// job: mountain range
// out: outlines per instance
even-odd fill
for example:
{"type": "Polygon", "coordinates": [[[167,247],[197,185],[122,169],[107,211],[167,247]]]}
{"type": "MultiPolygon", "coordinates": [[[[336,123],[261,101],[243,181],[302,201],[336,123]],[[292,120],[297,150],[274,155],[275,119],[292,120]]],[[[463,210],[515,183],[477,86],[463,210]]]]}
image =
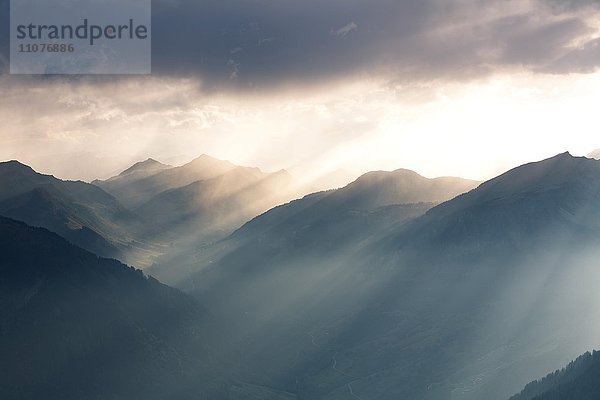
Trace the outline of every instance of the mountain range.
{"type": "MultiPolygon", "coordinates": [[[[598,275],[593,265],[600,242],[600,162],[566,153],[542,161],[521,166],[437,206],[431,204],[391,205],[375,194],[373,204],[361,198],[360,191],[344,198],[358,184],[337,192],[316,194],[273,210],[248,223],[225,240],[200,250],[192,279],[184,278],[177,286],[194,295],[226,319],[239,336],[244,349],[255,349],[243,355],[248,367],[264,369],[262,384],[300,393],[300,398],[344,398],[351,394],[364,398],[455,399],[508,398],[528,381],[594,344],[598,331],[593,319],[579,322],[583,315],[595,315],[595,297],[592,282],[598,275]],[[359,209],[361,205],[383,206],[375,209],[359,209]],[[577,332],[569,328],[578,322],[577,332]]],[[[377,193],[368,184],[367,193],[377,193]]]]}
{"type": "Polygon", "coordinates": [[[171,189],[160,193],[147,202],[135,209],[136,213],[146,220],[152,220],[157,228],[166,231],[182,231],[185,236],[202,234],[205,238],[224,236],[249,219],[292,197],[292,177],[284,171],[271,174],[264,173],[257,169],[240,167],[236,167],[218,176],[197,181],[175,189],[171,189]]]}
{"type": "Polygon", "coordinates": [[[571,365],[539,382],[527,383],[598,345],[597,266],[600,244],[600,161],[565,154],[523,165],[483,183],[456,178],[427,179],[409,170],[368,173],[343,188],[310,194],[287,203],[296,189],[285,171],[270,174],[203,156],[179,168],[149,160],[136,164],[114,178],[93,184],[57,180],[16,162],[0,163],[0,216],[0,236],[0,347],[3,353],[0,380],[1,398],[142,398],[389,399],[445,400],[506,399],[522,390],[514,399],[578,398],[595,393],[596,354],[584,356],[571,365]],[[153,266],[142,272],[96,254],[125,258],[128,245],[156,249],[153,266]],[[74,232],[85,228],[94,231],[96,242],[74,232]],[[179,289],[165,286],[147,273],[179,289]]]}
{"type": "Polygon", "coordinates": [[[187,259],[190,249],[225,237],[248,220],[281,203],[297,197],[303,190],[286,171],[266,173],[257,168],[237,166],[229,162],[203,155],[180,167],[171,167],[151,159],[138,163],[116,176],[105,181],[96,181],[92,183],[109,193],[147,224],[150,228],[139,240],[152,243],[159,248],[149,256],[144,264],[136,264],[144,268],[152,264],[165,265],[181,264],[183,259],[187,259]]]}
{"type": "Polygon", "coordinates": [[[45,227],[61,235],[76,244],[99,255],[123,259],[125,256],[123,252],[143,228],[143,222],[133,213],[125,208],[113,197],[96,186],[79,181],[63,181],[48,175],[39,174],[30,167],[15,161],[0,163],[0,215],[24,221],[31,225],[45,227]]]}
{"type": "Polygon", "coordinates": [[[144,269],[157,262],[167,263],[184,248],[224,237],[253,217],[283,202],[291,200],[300,189],[295,185],[292,177],[284,171],[268,174],[256,168],[242,167],[204,155],[180,167],[172,167],[151,159],[135,164],[118,175],[105,181],[95,181],[91,184],[79,181],[64,181],[51,176],[38,173],[31,168],[16,161],[0,163],[0,215],[23,221],[33,226],[44,227],[61,235],[76,244],[99,255],[115,258],[144,269]]]}
{"type": "Polygon", "coordinates": [[[186,186],[192,183],[218,177],[236,168],[232,163],[215,159],[206,155],[203,155],[180,167],[173,167],[163,164],[151,159],[136,164],[116,176],[104,181],[92,181],[93,184],[102,188],[116,197],[126,206],[131,209],[137,208],[150,200],[155,196],[165,191],[186,186]]]}
{"type": "MultiPolygon", "coordinates": [[[[270,251],[293,251],[295,255],[302,256],[327,247],[329,252],[340,252],[348,241],[348,237],[370,234],[371,225],[381,230],[381,224],[397,224],[408,218],[420,215],[437,203],[447,200],[476,186],[479,182],[451,177],[427,179],[410,170],[399,170],[391,172],[380,171],[368,173],[341,189],[315,193],[275,208],[252,220],[233,233],[230,238],[218,242],[212,246],[203,246],[188,263],[153,268],[149,271],[163,281],[173,284],[183,281],[193,285],[195,280],[189,280],[190,274],[197,268],[199,260],[218,249],[225,247],[234,254],[243,252],[242,247],[254,250],[242,253],[257,263],[275,263],[279,256],[270,251]],[[265,251],[260,250],[266,245],[265,251]]],[[[221,278],[227,280],[225,276],[226,267],[216,263],[213,268],[221,278]]]]}

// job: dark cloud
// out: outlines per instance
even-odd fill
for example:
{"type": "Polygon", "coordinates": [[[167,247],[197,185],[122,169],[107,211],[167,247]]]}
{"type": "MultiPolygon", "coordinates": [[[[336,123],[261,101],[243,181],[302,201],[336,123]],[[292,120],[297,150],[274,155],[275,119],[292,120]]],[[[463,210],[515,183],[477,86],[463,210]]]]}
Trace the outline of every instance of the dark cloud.
{"type": "Polygon", "coordinates": [[[572,18],[544,23],[534,21],[532,16],[521,16],[506,18],[495,23],[490,27],[491,35],[489,39],[491,43],[494,37],[501,38],[500,45],[501,53],[497,61],[506,64],[518,64],[534,66],[546,64],[562,54],[564,47],[568,45],[571,40],[590,31],[580,19],[572,18]]]}
{"type": "Polygon", "coordinates": [[[302,1],[232,0],[181,0],[154,3],[154,71],[163,74],[199,75],[210,86],[260,87],[273,84],[311,81],[316,82],[358,75],[386,76],[392,80],[406,81],[440,79],[469,79],[503,68],[525,68],[533,71],[562,72],[594,70],[600,63],[597,52],[588,49],[576,50],[568,46],[593,32],[585,19],[595,1],[577,1],[541,0],[537,2],[518,1],[396,0],[306,0],[302,1]]]}
{"type": "Polygon", "coordinates": [[[10,15],[9,0],[0,0],[0,74],[7,73],[8,71],[8,63],[9,59],[8,56],[9,52],[10,34],[10,15]]]}
{"type": "Polygon", "coordinates": [[[278,1],[252,0],[238,1],[222,0],[197,2],[184,1],[159,3],[153,9],[154,21],[153,54],[157,58],[153,69],[160,73],[199,74],[209,83],[244,85],[262,85],[278,81],[329,78],[376,66],[382,58],[393,54],[398,49],[386,48],[394,37],[406,37],[421,30],[427,16],[427,1],[401,2],[384,0],[376,3],[352,0],[348,1],[278,1]]]}
{"type": "MultiPolygon", "coordinates": [[[[594,71],[600,64],[600,55],[591,34],[592,30],[586,20],[598,0],[370,0],[200,0],[154,0],[153,5],[153,74],[200,77],[207,88],[261,88],[279,84],[316,83],[355,76],[382,76],[394,81],[444,80],[471,79],[501,69],[523,68],[533,71],[559,73],[594,71]],[[583,40],[590,43],[572,47],[583,40]]],[[[2,37],[4,50],[7,42],[6,0],[0,0],[2,11],[2,37]]]]}

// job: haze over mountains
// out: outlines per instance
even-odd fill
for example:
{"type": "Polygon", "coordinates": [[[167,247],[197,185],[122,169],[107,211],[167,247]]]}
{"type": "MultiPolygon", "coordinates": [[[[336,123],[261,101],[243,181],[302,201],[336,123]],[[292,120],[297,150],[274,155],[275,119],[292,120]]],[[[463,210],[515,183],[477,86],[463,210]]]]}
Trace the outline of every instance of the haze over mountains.
{"type": "Polygon", "coordinates": [[[229,233],[249,219],[282,202],[288,201],[299,195],[302,188],[298,187],[287,172],[265,173],[257,168],[242,167],[204,155],[180,167],[171,167],[157,162],[151,159],[137,164],[117,176],[104,181],[94,181],[95,184],[110,193],[144,220],[151,221],[158,234],[168,238],[171,233],[177,237],[192,237],[198,240],[218,239],[229,233]]]}
{"type": "Polygon", "coordinates": [[[260,350],[247,354],[246,362],[267,371],[263,384],[299,390],[305,397],[344,398],[351,391],[362,398],[469,399],[506,399],[528,381],[595,344],[599,329],[595,290],[590,282],[600,276],[594,267],[600,241],[600,162],[563,154],[547,160],[519,167],[417,217],[428,209],[385,208],[365,213],[325,214],[336,222],[312,220],[326,195],[315,195],[276,209],[252,221],[225,241],[203,250],[192,281],[184,279],[182,286],[229,320],[240,334],[240,341],[260,350]]]}
{"type": "MultiPolygon", "coordinates": [[[[0,214],[45,227],[67,238],[74,226],[84,226],[98,234],[107,246],[127,250],[127,243],[161,249],[157,237],[176,238],[146,271],[188,293],[181,293],[115,261],[101,259],[47,231],[0,217],[1,316],[0,339],[3,349],[13,348],[0,375],[7,398],[37,398],[41,392],[49,398],[189,398],[350,399],[507,399],[533,380],[598,346],[600,313],[597,308],[598,259],[600,242],[600,161],[563,154],[542,161],[523,165],[482,184],[458,178],[427,179],[409,170],[368,173],[341,189],[314,193],[258,214],[289,193],[290,177],[284,172],[268,174],[204,156],[182,167],[170,167],[149,159],[98,185],[112,193],[90,184],[60,181],[12,161],[0,165],[0,214]]],[[[551,379],[562,385],[584,387],[591,372],[560,374],[551,379]]],[[[547,384],[529,386],[524,395],[546,395],[555,389],[547,384]]],[[[90,251],[94,242],[81,241],[90,251]]]]}
{"type": "Polygon", "coordinates": [[[167,190],[186,186],[192,183],[218,177],[236,168],[231,162],[214,159],[205,154],[182,166],[173,167],[162,164],[150,159],[134,165],[120,174],[105,181],[96,181],[92,183],[115,195],[126,206],[132,208],[138,207],[149,201],[156,195],[167,190]]]}
{"type": "MultiPolygon", "coordinates": [[[[250,248],[258,252],[265,247],[265,253],[260,255],[253,254],[252,258],[257,264],[274,263],[278,257],[269,251],[293,251],[295,256],[303,257],[310,253],[325,250],[331,253],[342,251],[351,238],[357,240],[376,234],[387,224],[398,224],[406,219],[418,216],[439,202],[450,199],[477,186],[478,182],[464,179],[447,177],[431,179],[425,178],[412,171],[401,169],[391,172],[380,171],[368,173],[341,189],[315,193],[276,208],[248,222],[228,239],[216,244],[217,248],[226,248],[232,252],[240,252],[231,248],[243,247],[250,248]]],[[[174,268],[152,269],[152,272],[165,281],[174,284],[189,277],[173,276],[174,268]]],[[[194,259],[195,265],[181,265],[189,273],[198,269],[198,260],[204,256],[198,253],[194,259]]],[[[227,280],[224,270],[219,265],[212,266],[223,279],[227,280]]],[[[204,247],[201,252],[211,254],[212,249],[204,247]]]]}
{"type": "Polygon", "coordinates": [[[0,214],[52,230],[84,248],[103,256],[114,257],[142,268],[151,265],[171,250],[173,246],[186,246],[222,238],[251,218],[276,205],[298,196],[301,189],[296,186],[291,176],[284,171],[268,174],[256,168],[242,167],[204,155],[180,167],[167,166],[151,159],[137,163],[113,178],[88,184],[83,182],[63,181],[54,177],[37,173],[31,168],[15,161],[0,163],[0,214]]]}
{"type": "Polygon", "coordinates": [[[177,232],[183,230],[184,234],[202,235],[207,238],[221,237],[238,227],[244,222],[276,205],[289,200],[295,196],[292,177],[285,171],[269,174],[264,173],[257,169],[237,167],[216,177],[194,182],[184,186],[162,192],[134,210],[139,216],[152,221],[158,229],[177,232]]]}
{"type": "Polygon", "coordinates": [[[134,185],[139,181],[149,177],[172,167],[164,164],[150,158],[148,159],[137,163],[122,172],[118,175],[103,181],[96,180],[91,183],[101,187],[108,192],[111,192],[117,194],[123,204],[130,207],[135,205],[135,200],[126,195],[131,192],[128,189],[129,186],[134,185]]]}
{"type": "Polygon", "coordinates": [[[63,181],[48,175],[39,174],[31,168],[16,161],[0,163],[0,214],[26,222],[31,225],[45,227],[65,237],[74,243],[99,255],[120,258],[124,257],[124,250],[143,227],[141,219],[121,205],[115,198],[97,187],[80,181],[63,181]]]}

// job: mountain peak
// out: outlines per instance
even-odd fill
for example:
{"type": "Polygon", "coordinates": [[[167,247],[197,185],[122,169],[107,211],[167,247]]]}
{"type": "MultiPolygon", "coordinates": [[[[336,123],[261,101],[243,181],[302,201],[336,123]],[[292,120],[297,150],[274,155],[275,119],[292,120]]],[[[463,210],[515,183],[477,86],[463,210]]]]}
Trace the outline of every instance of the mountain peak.
{"type": "Polygon", "coordinates": [[[475,204],[515,196],[521,197],[526,193],[534,193],[546,190],[552,190],[570,185],[572,187],[586,187],[592,182],[597,182],[597,177],[600,172],[600,166],[596,161],[583,157],[574,157],[568,151],[543,160],[522,165],[512,169],[497,177],[483,183],[475,190],[432,209],[430,213],[449,213],[459,209],[463,209],[475,204]]]}
{"type": "Polygon", "coordinates": [[[551,159],[566,159],[568,158],[570,159],[579,158],[574,156],[568,151],[565,151],[565,152],[557,154],[556,156],[548,158],[551,159]]]}
{"type": "Polygon", "coordinates": [[[284,176],[289,178],[293,178],[292,174],[291,174],[285,169],[281,169],[277,171],[272,174],[279,176],[284,176]]]}
{"type": "Polygon", "coordinates": [[[188,163],[178,168],[185,170],[192,171],[203,171],[207,173],[211,172],[217,175],[224,173],[237,167],[236,165],[226,160],[221,160],[205,154],[203,154],[188,163]]]}
{"type": "Polygon", "coordinates": [[[43,180],[47,179],[51,177],[50,175],[41,174],[37,172],[31,167],[16,160],[11,160],[4,162],[0,162],[0,175],[5,176],[15,181],[15,184],[20,184],[19,180],[23,178],[30,179],[38,179],[43,180]]]}
{"type": "Polygon", "coordinates": [[[25,170],[33,172],[36,172],[31,167],[16,160],[8,160],[10,161],[0,162],[0,168],[5,169],[9,169],[13,171],[20,170],[25,170]]]}
{"type": "Polygon", "coordinates": [[[119,176],[123,176],[128,175],[132,173],[143,171],[148,172],[155,171],[159,171],[165,169],[172,167],[171,166],[159,162],[151,158],[149,158],[144,161],[138,162],[133,165],[119,174],[119,176]]]}
{"type": "Polygon", "coordinates": [[[552,157],[536,162],[529,163],[515,168],[485,183],[481,186],[495,185],[499,183],[515,188],[520,187],[526,189],[534,185],[545,185],[558,184],[570,179],[580,168],[589,165],[589,160],[584,157],[574,157],[568,152],[564,152],[552,157]]]}
{"type": "Polygon", "coordinates": [[[418,179],[420,178],[425,179],[417,173],[411,170],[405,169],[399,169],[392,171],[371,171],[364,174],[359,177],[353,182],[347,186],[368,185],[375,184],[385,180],[392,180],[400,178],[409,178],[418,179]]]}
{"type": "Polygon", "coordinates": [[[447,200],[474,188],[479,182],[459,178],[433,179],[426,178],[414,171],[407,169],[398,169],[394,171],[374,171],[366,173],[353,182],[329,196],[336,199],[353,208],[364,209],[372,209],[389,205],[416,203],[436,203],[447,200]]]}
{"type": "Polygon", "coordinates": [[[188,165],[209,164],[207,163],[214,164],[224,164],[233,165],[232,163],[226,160],[217,159],[217,158],[210,156],[206,154],[201,154],[200,156],[194,159],[188,163],[188,165]]]}

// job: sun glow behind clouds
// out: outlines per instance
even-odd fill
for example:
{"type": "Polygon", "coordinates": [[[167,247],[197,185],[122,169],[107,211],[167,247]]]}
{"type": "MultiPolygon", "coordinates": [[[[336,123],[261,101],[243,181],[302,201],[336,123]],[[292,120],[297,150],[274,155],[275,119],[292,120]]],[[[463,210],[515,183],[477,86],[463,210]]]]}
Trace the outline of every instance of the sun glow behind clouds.
{"type": "Polygon", "coordinates": [[[398,87],[374,81],[360,80],[311,89],[296,89],[260,94],[206,94],[196,81],[151,78],[99,84],[50,81],[12,84],[9,77],[0,82],[3,94],[0,104],[0,159],[19,159],[42,171],[73,179],[91,179],[108,176],[136,161],[150,156],[169,163],[183,163],[204,153],[240,164],[258,166],[266,170],[288,169],[298,177],[305,176],[311,179],[345,170],[345,177],[329,182],[333,186],[369,170],[411,168],[427,176],[454,175],[483,180],[516,165],[569,150],[581,156],[600,146],[595,109],[600,102],[600,74],[559,76],[512,74],[469,83],[437,84],[414,87],[398,87]]]}
{"type": "Polygon", "coordinates": [[[405,165],[416,168],[426,175],[433,176],[446,173],[479,179],[484,179],[516,165],[550,156],[565,151],[578,155],[584,155],[594,148],[600,146],[600,137],[597,126],[594,122],[600,98],[600,75],[560,77],[521,76],[501,77],[465,86],[447,87],[436,92],[436,100],[416,106],[411,115],[402,115],[400,104],[396,113],[387,113],[383,119],[378,141],[371,143],[372,152],[378,151],[382,160],[386,160],[384,167],[390,168],[394,156],[405,161],[405,165]]]}

